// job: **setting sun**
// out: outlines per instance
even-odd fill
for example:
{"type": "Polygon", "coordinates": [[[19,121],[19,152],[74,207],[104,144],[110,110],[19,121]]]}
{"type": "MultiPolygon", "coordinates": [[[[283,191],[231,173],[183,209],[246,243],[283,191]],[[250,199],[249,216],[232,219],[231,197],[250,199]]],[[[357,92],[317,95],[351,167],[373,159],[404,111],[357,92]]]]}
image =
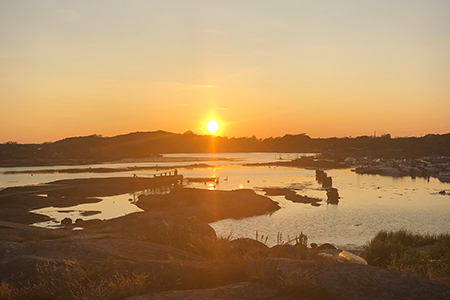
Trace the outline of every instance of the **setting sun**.
{"type": "Polygon", "coordinates": [[[219,126],[219,125],[215,120],[211,120],[207,123],[206,127],[209,132],[213,134],[218,130],[219,126]]]}

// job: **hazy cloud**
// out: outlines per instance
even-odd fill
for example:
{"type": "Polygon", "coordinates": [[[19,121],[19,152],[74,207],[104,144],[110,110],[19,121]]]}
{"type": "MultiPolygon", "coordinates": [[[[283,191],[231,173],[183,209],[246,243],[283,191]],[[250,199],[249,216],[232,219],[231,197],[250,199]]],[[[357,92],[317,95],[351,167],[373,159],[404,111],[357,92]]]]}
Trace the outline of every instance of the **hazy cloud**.
{"type": "Polygon", "coordinates": [[[256,43],[264,43],[269,41],[269,39],[265,38],[255,38],[251,40],[251,42],[256,43]]]}
{"type": "Polygon", "coordinates": [[[289,28],[291,26],[286,21],[277,19],[274,19],[270,20],[270,25],[275,28],[280,30],[284,30],[289,28]]]}
{"type": "Polygon", "coordinates": [[[254,52],[251,54],[257,56],[262,57],[270,57],[275,56],[275,54],[271,52],[265,51],[256,51],[258,52],[254,52]]]}
{"type": "Polygon", "coordinates": [[[217,86],[215,85],[206,85],[198,84],[194,85],[190,84],[186,84],[187,86],[182,89],[210,89],[217,88],[217,86]]]}
{"type": "Polygon", "coordinates": [[[211,29],[203,29],[202,32],[218,35],[226,36],[229,35],[227,32],[211,29]]]}
{"type": "Polygon", "coordinates": [[[158,82],[147,80],[92,80],[91,83],[98,86],[111,86],[130,89],[159,89],[184,90],[207,89],[211,89],[219,87],[216,85],[198,84],[194,84],[182,82],[178,82],[162,81],[158,82]]]}
{"type": "Polygon", "coordinates": [[[61,19],[68,22],[72,22],[80,20],[82,17],[82,15],[74,11],[70,10],[58,9],[60,10],[55,10],[54,13],[61,19]]]}

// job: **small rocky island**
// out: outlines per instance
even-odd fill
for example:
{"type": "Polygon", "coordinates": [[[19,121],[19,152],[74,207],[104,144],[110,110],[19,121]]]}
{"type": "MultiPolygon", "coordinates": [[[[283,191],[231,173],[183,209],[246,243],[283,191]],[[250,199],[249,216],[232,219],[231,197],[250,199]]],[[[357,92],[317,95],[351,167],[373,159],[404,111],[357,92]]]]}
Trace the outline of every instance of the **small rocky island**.
{"type": "Polygon", "coordinates": [[[189,217],[194,217],[201,221],[209,223],[224,219],[231,218],[238,219],[273,212],[281,208],[276,202],[267,197],[256,194],[253,190],[247,189],[242,189],[231,191],[210,190],[187,188],[173,189],[170,194],[156,195],[144,195],[140,196],[136,204],[137,206],[145,211],[165,211],[189,217]]]}
{"type": "Polygon", "coordinates": [[[193,189],[174,189],[170,194],[162,195],[141,196],[136,204],[145,210],[109,220],[78,220],[76,227],[83,230],[73,230],[76,225],[68,224],[58,229],[47,229],[28,225],[45,216],[34,216],[28,211],[40,207],[56,206],[61,207],[92,201],[100,201],[99,197],[145,189],[156,185],[158,181],[135,178],[105,178],[101,179],[70,180],[39,186],[11,188],[0,191],[0,299],[126,299],[130,300],[159,299],[227,299],[233,300],[256,299],[286,300],[291,299],[374,299],[450,299],[450,286],[416,276],[371,266],[337,262],[329,253],[340,252],[331,245],[308,246],[306,236],[301,235],[292,240],[270,248],[261,240],[217,236],[214,230],[206,223],[225,218],[242,218],[275,211],[279,208],[277,203],[250,190],[227,191],[213,191],[193,189]]]}

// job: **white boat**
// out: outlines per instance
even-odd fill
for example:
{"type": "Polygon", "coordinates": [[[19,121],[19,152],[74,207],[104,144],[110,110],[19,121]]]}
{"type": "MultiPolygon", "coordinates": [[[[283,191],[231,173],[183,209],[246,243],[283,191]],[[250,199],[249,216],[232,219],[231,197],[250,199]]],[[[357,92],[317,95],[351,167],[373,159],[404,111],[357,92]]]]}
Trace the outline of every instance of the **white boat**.
{"type": "Polygon", "coordinates": [[[350,252],[343,250],[345,251],[340,252],[338,256],[338,260],[339,262],[350,263],[366,265],[368,264],[366,260],[365,260],[361,257],[350,252]]]}
{"type": "Polygon", "coordinates": [[[396,176],[400,176],[401,174],[400,170],[396,168],[390,167],[380,167],[381,174],[383,175],[396,176]]]}
{"type": "Polygon", "coordinates": [[[446,173],[440,173],[438,177],[439,180],[443,182],[450,182],[450,172],[446,173]]]}

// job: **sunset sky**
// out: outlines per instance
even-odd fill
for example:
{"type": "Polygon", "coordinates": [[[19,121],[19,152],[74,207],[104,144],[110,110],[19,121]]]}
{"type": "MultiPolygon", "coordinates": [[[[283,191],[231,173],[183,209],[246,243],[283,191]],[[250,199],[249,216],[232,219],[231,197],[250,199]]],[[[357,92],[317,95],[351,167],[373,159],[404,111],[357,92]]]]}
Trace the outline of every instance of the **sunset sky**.
{"type": "Polygon", "coordinates": [[[312,137],[353,136],[389,133],[393,136],[418,136],[430,133],[450,133],[450,1],[434,0],[345,0],[213,1],[168,1],[69,0],[40,1],[0,0],[0,142],[15,141],[22,143],[54,141],[70,136],[97,134],[111,136],[137,131],[162,130],[179,133],[191,130],[199,134],[206,134],[206,123],[213,117],[220,125],[217,134],[230,137],[255,136],[259,138],[289,134],[306,133],[312,137]]]}

